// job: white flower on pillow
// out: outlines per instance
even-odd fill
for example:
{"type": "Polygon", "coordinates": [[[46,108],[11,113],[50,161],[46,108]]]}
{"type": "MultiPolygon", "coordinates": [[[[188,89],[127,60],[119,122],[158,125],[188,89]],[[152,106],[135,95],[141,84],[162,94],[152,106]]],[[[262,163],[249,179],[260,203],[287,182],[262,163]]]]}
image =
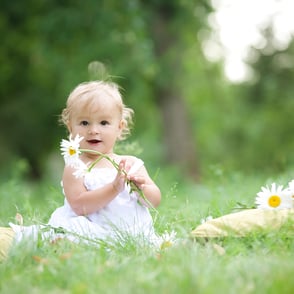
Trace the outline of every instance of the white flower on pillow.
{"type": "Polygon", "coordinates": [[[292,208],[292,195],[293,195],[290,189],[283,189],[282,185],[277,186],[275,182],[271,186],[271,188],[267,187],[262,187],[260,192],[258,193],[257,194],[256,201],[255,201],[258,209],[267,209],[271,210],[284,209],[288,209],[292,208]]]}
{"type": "Polygon", "coordinates": [[[289,182],[288,186],[290,191],[291,191],[292,197],[293,199],[294,197],[294,180],[293,180],[289,182]]]}

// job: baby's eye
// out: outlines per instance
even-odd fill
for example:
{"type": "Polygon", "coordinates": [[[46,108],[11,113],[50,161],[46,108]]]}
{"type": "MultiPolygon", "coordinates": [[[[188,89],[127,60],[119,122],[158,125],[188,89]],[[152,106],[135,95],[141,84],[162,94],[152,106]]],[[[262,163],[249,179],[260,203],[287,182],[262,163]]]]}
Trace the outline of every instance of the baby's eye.
{"type": "Polygon", "coordinates": [[[89,122],[85,120],[84,120],[80,122],[80,125],[85,126],[89,125],[89,122]]]}
{"type": "Polygon", "coordinates": [[[101,121],[100,124],[104,126],[109,124],[109,122],[105,120],[101,121]]]}

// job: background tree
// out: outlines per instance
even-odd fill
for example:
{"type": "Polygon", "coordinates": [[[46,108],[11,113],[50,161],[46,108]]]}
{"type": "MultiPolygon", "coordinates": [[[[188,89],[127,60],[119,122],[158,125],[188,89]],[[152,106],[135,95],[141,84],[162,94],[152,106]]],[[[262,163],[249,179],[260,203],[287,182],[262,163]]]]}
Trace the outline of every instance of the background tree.
{"type": "MultiPolygon", "coordinates": [[[[293,44],[283,51],[253,49],[255,58],[250,61],[258,77],[246,84],[232,85],[221,75],[221,64],[210,64],[203,58],[201,43],[208,32],[207,17],[210,10],[210,1],[169,0],[88,0],[14,1],[2,0],[1,4],[0,17],[1,46],[0,89],[0,161],[3,175],[20,157],[28,160],[31,175],[37,178],[41,176],[50,152],[57,152],[60,139],[66,135],[65,129],[58,125],[58,117],[69,93],[78,83],[94,78],[110,78],[121,85],[126,103],[135,109],[136,115],[135,128],[132,139],[138,140],[144,151],[144,157],[156,167],[164,164],[175,165],[194,178],[206,169],[219,164],[232,168],[251,169],[262,168],[266,165],[281,169],[293,161],[291,136],[293,128],[289,120],[290,111],[293,107],[292,90],[293,67],[290,57],[293,53],[293,44]]],[[[269,48],[271,45],[271,37],[266,35],[269,48]]]]}
{"type": "MultiPolygon", "coordinates": [[[[184,65],[184,61],[187,57],[184,52],[189,48],[193,47],[196,53],[195,46],[200,47],[196,37],[196,32],[204,26],[208,9],[207,3],[203,1],[193,2],[195,1],[155,1],[145,2],[145,6],[147,10],[150,27],[150,36],[154,43],[154,53],[157,64],[158,64],[157,71],[153,86],[153,93],[161,113],[163,129],[164,143],[166,154],[166,158],[168,162],[176,165],[193,177],[198,179],[199,173],[199,165],[196,146],[193,134],[192,122],[187,107],[187,103],[182,90],[187,74],[184,65]],[[196,9],[204,12],[201,18],[196,18],[195,13],[196,9]]],[[[201,54],[196,57],[204,59],[201,54]]]]}
{"type": "Polygon", "coordinates": [[[232,130],[230,134],[230,141],[234,144],[233,151],[234,156],[238,157],[240,166],[247,166],[249,161],[251,168],[271,171],[274,169],[281,171],[290,166],[294,163],[293,149],[294,145],[293,141],[291,137],[294,131],[294,125],[291,121],[291,114],[294,108],[294,103],[293,94],[294,64],[291,57],[294,53],[294,42],[292,41],[286,49],[280,50],[277,45],[275,37],[272,32],[271,24],[262,32],[267,44],[261,49],[252,48],[247,61],[253,70],[254,76],[252,80],[235,88],[236,98],[238,100],[240,117],[238,122],[232,130]]]}
{"type": "Polygon", "coordinates": [[[1,138],[7,142],[1,146],[1,163],[6,162],[8,158],[15,155],[28,160],[33,175],[39,178],[43,169],[43,164],[50,151],[57,145],[64,130],[56,128],[57,117],[61,110],[69,91],[78,83],[89,79],[87,68],[88,64],[104,65],[114,80],[127,90],[126,101],[135,108],[137,115],[137,136],[142,136],[144,143],[152,137],[158,142],[159,159],[166,153],[169,162],[180,164],[195,174],[197,170],[195,149],[182,96],[177,87],[184,78],[181,67],[184,57],[181,53],[186,44],[183,42],[186,29],[193,34],[197,31],[191,10],[197,6],[186,1],[152,1],[147,5],[140,1],[99,1],[89,0],[83,3],[74,0],[41,2],[30,0],[25,3],[3,1],[1,13],[3,38],[2,60],[5,65],[0,72],[1,94],[1,125],[7,124],[10,128],[1,128],[1,138]],[[160,127],[162,121],[166,147],[161,148],[160,127]],[[146,121],[150,130],[146,132],[146,121]],[[159,118],[163,113],[163,121],[159,118]],[[161,111],[157,111],[158,104],[161,111]]]}

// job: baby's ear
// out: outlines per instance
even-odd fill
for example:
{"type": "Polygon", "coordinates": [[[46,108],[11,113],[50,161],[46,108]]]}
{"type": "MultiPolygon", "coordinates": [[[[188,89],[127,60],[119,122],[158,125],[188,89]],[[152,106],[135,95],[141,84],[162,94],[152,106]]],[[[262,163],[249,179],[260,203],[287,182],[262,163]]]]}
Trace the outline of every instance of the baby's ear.
{"type": "Polygon", "coordinates": [[[126,124],[125,120],[122,119],[119,123],[118,128],[117,140],[123,140],[123,136],[124,130],[126,126],[126,124]]]}
{"type": "Polygon", "coordinates": [[[70,124],[71,123],[67,123],[66,125],[69,133],[70,135],[72,132],[72,128],[70,124]]]}
{"type": "Polygon", "coordinates": [[[125,121],[123,120],[121,120],[119,124],[119,128],[121,132],[125,127],[125,121]]]}

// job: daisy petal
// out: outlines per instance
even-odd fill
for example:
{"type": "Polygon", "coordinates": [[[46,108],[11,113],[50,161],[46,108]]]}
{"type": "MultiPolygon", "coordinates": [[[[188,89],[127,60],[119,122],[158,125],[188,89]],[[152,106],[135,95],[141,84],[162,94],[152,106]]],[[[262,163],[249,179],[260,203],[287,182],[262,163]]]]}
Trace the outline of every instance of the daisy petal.
{"type": "Polygon", "coordinates": [[[262,192],[258,192],[257,195],[255,202],[257,206],[257,208],[262,209],[267,209],[271,210],[276,209],[281,209],[292,208],[292,195],[289,189],[283,189],[282,185],[277,186],[276,183],[272,183],[271,188],[265,187],[267,188],[261,187],[262,192]]]}

